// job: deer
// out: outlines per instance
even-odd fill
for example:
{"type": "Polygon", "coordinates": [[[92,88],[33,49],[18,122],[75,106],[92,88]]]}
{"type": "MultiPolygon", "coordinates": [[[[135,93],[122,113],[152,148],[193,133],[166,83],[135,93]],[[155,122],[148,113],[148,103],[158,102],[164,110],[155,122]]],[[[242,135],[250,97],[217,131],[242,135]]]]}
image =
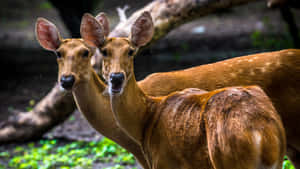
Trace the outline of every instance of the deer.
{"type": "MultiPolygon", "coordinates": [[[[300,134],[298,129],[297,131],[300,107],[298,104],[300,100],[300,83],[298,79],[300,78],[300,66],[299,54],[300,50],[290,49],[277,52],[268,52],[235,58],[211,64],[203,65],[183,70],[151,74],[143,80],[138,82],[138,86],[147,94],[151,96],[161,96],[169,94],[172,92],[182,90],[186,88],[200,88],[211,91],[223,87],[245,85],[258,85],[264,90],[271,99],[276,109],[281,116],[285,126],[288,141],[287,154],[297,168],[299,168],[300,154],[300,134]]],[[[87,50],[92,61],[95,54],[96,56],[97,50],[89,46],[81,39],[62,39],[55,25],[46,19],[38,18],[36,25],[36,36],[41,46],[45,49],[56,53],[58,62],[62,65],[59,69],[61,69],[65,66],[61,60],[66,57],[74,55],[73,64],[75,65],[81,62],[82,53],[80,53],[82,49],[87,50]],[[67,51],[61,53],[59,51],[67,51]]],[[[122,146],[134,155],[144,168],[148,168],[145,158],[140,147],[119,128],[114,119],[110,108],[109,101],[101,100],[97,101],[99,105],[98,111],[89,112],[81,111],[93,128],[103,135],[113,140],[122,146]]],[[[95,18],[102,24],[105,30],[105,36],[108,36],[108,21],[104,14],[102,14],[95,18]]],[[[62,71],[59,71],[58,83],[62,86],[61,77],[63,77],[62,71]]],[[[98,86],[105,85],[99,81],[98,86]]],[[[97,78],[96,72],[92,74],[97,78]]],[[[73,83],[68,86],[75,86],[73,83]]],[[[67,90],[63,86],[62,89],[67,90]]]]}
{"type": "MultiPolygon", "coordinates": [[[[231,168],[238,169],[281,168],[285,151],[285,132],[280,118],[267,95],[257,86],[248,86],[221,88],[209,92],[195,87],[173,92],[169,95],[157,97],[147,95],[138,85],[135,79],[133,63],[134,56],[140,47],[144,46],[151,40],[154,31],[152,19],[149,12],[143,12],[132,26],[130,37],[118,37],[106,38],[103,33],[103,26],[90,14],[83,15],[80,31],[83,39],[87,45],[99,49],[103,55],[102,66],[102,74],[107,83],[101,92],[106,91],[109,96],[112,113],[118,126],[141,147],[150,169],[166,169],[171,168],[188,169],[203,168],[212,169],[231,168]]],[[[81,94],[81,98],[74,96],[80,108],[80,102],[86,102],[85,94],[81,94]]],[[[88,93],[88,91],[80,89],[79,93],[88,93]]],[[[88,70],[80,71],[88,75],[88,70]]],[[[74,86],[73,95],[78,87],[74,86]]]]}
{"type": "MultiPolygon", "coordinates": [[[[73,85],[72,82],[79,86],[74,88],[73,95],[78,108],[85,118],[94,129],[106,137],[116,142],[127,150],[132,153],[144,169],[148,169],[148,165],[145,160],[144,156],[138,145],[117,126],[113,118],[108,97],[102,94],[102,92],[105,88],[105,84],[100,80],[98,74],[101,73],[94,70],[94,66],[99,66],[102,56],[97,48],[92,48],[84,43],[83,39],[76,38],[66,39],[62,38],[56,26],[51,22],[44,18],[38,18],[36,22],[35,29],[36,37],[40,45],[46,50],[54,52],[57,58],[58,68],[58,81],[62,92],[66,92],[71,89],[73,85]],[[79,79],[87,80],[88,83],[82,83],[79,79]],[[89,91],[83,93],[79,91],[84,89],[89,91]],[[79,98],[87,98],[84,102],[79,98]],[[72,75],[77,74],[76,79],[72,75]]],[[[101,13],[96,17],[98,22],[106,23],[106,17],[102,17],[106,14],[101,13]]],[[[106,35],[108,33],[102,32],[106,35]]]]}

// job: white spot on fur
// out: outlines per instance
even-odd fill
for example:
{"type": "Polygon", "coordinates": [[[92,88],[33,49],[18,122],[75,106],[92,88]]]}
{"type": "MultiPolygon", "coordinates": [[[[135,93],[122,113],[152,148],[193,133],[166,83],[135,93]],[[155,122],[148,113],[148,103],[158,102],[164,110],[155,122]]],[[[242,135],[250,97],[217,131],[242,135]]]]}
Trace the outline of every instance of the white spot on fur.
{"type": "Polygon", "coordinates": [[[261,135],[258,131],[254,131],[253,134],[254,140],[256,147],[257,150],[259,150],[261,145],[262,136],[261,135]]]}
{"type": "Polygon", "coordinates": [[[242,62],[242,60],[237,60],[238,63],[242,62]]]}
{"type": "Polygon", "coordinates": [[[230,73],[230,76],[234,77],[238,76],[234,73],[230,73]]]}
{"type": "Polygon", "coordinates": [[[276,66],[280,66],[281,64],[279,60],[277,63],[276,61],[276,66]]]}
{"type": "Polygon", "coordinates": [[[264,68],[261,68],[261,72],[263,73],[266,72],[266,68],[262,67],[264,68]]]}
{"type": "Polygon", "coordinates": [[[264,65],[266,66],[270,66],[271,64],[272,63],[268,62],[264,65]]]}
{"type": "Polygon", "coordinates": [[[253,62],[253,59],[249,59],[248,62],[253,62]]]}
{"type": "Polygon", "coordinates": [[[290,55],[294,55],[294,52],[289,52],[286,54],[290,55]]]}

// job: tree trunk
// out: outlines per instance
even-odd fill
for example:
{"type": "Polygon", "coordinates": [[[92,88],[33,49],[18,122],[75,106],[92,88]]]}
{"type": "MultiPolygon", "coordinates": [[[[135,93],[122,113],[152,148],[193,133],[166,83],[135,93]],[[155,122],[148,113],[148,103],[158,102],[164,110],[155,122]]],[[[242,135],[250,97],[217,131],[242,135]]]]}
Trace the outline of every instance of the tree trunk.
{"type": "MultiPolygon", "coordinates": [[[[149,11],[153,17],[155,30],[152,42],[154,42],[165,36],[168,32],[182,24],[192,20],[212,13],[220,9],[224,9],[248,3],[257,0],[177,0],[157,0],[150,3],[143,8],[135,12],[125,21],[119,23],[109,36],[129,36],[131,25],[143,11],[149,11]]],[[[32,111],[28,112],[18,112],[6,121],[2,122],[0,132],[0,143],[6,142],[32,140],[30,139],[40,138],[43,134],[68,118],[76,108],[72,95],[61,92],[58,85],[55,85],[51,92],[38,103],[32,111]]]]}
{"type": "Polygon", "coordinates": [[[294,8],[299,9],[300,7],[300,1],[298,0],[267,0],[267,6],[270,8],[279,8],[281,15],[281,16],[286,23],[287,24],[290,35],[291,36],[293,40],[294,48],[300,48],[300,44],[299,33],[297,25],[293,14],[291,10],[291,8],[294,8]]]}
{"type": "Polygon", "coordinates": [[[290,35],[291,36],[293,40],[294,48],[300,48],[300,44],[299,33],[298,28],[296,24],[295,19],[290,7],[286,6],[284,6],[280,8],[280,12],[283,19],[287,24],[290,35]]]}
{"type": "Polygon", "coordinates": [[[288,6],[292,8],[300,8],[300,1],[298,0],[267,0],[267,3],[268,7],[272,8],[276,8],[286,6],[288,6]]]}
{"type": "Polygon", "coordinates": [[[43,134],[51,129],[55,126],[61,123],[71,115],[75,108],[75,103],[71,94],[72,93],[65,93],[60,91],[59,87],[60,86],[56,84],[50,92],[36,105],[32,111],[28,112],[16,112],[11,115],[8,120],[1,123],[0,126],[1,127],[0,134],[0,142],[23,141],[35,139],[40,138],[43,134]]]}

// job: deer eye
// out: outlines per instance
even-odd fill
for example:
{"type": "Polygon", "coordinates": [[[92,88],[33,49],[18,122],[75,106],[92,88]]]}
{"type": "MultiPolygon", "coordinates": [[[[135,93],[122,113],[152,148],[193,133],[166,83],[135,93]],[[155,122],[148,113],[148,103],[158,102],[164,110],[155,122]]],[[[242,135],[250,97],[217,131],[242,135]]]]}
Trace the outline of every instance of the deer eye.
{"type": "Polygon", "coordinates": [[[103,56],[103,57],[107,57],[107,51],[108,50],[105,49],[101,50],[101,52],[103,56]]]}
{"type": "Polygon", "coordinates": [[[128,56],[130,56],[134,55],[135,51],[134,49],[129,49],[128,54],[128,56]]]}
{"type": "Polygon", "coordinates": [[[82,55],[82,57],[86,58],[87,57],[89,56],[89,51],[87,50],[85,50],[82,55]]]}
{"type": "Polygon", "coordinates": [[[61,58],[62,57],[60,52],[56,51],[58,52],[55,52],[55,53],[57,57],[57,58],[61,58]]]}

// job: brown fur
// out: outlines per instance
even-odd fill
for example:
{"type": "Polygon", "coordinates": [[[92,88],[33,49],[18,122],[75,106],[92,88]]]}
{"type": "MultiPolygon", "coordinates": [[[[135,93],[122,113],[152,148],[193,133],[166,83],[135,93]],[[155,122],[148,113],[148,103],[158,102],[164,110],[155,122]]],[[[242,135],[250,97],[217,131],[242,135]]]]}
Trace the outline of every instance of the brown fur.
{"type": "Polygon", "coordinates": [[[286,130],[288,147],[292,149],[293,153],[289,156],[294,163],[297,169],[300,167],[296,162],[300,161],[300,132],[299,128],[300,110],[300,50],[294,49],[289,49],[276,52],[270,52],[250,55],[227,60],[207,65],[199,66],[184,70],[164,73],[156,73],[149,76],[142,81],[139,82],[139,86],[147,93],[153,96],[166,95],[173,91],[181,90],[190,87],[205,89],[209,91],[224,87],[244,85],[258,85],[263,89],[270,98],[281,117],[286,130]]]}
{"type": "Polygon", "coordinates": [[[138,86],[135,80],[133,72],[133,59],[128,56],[125,48],[130,48],[130,42],[124,38],[114,38],[109,40],[102,49],[106,48],[110,53],[107,57],[103,59],[103,74],[105,79],[109,81],[109,74],[116,72],[124,72],[126,77],[123,93],[117,94],[110,94],[113,113],[119,126],[141,146],[144,152],[150,168],[155,169],[173,168],[190,169],[200,168],[215,169],[231,168],[238,169],[281,168],[282,163],[285,152],[285,133],[279,116],[273,107],[271,102],[261,89],[257,87],[239,87],[225,88],[208,92],[197,89],[186,89],[180,92],[174,92],[167,96],[157,97],[151,97],[146,95],[138,86]],[[114,46],[117,44],[124,44],[122,49],[114,46]]]}

